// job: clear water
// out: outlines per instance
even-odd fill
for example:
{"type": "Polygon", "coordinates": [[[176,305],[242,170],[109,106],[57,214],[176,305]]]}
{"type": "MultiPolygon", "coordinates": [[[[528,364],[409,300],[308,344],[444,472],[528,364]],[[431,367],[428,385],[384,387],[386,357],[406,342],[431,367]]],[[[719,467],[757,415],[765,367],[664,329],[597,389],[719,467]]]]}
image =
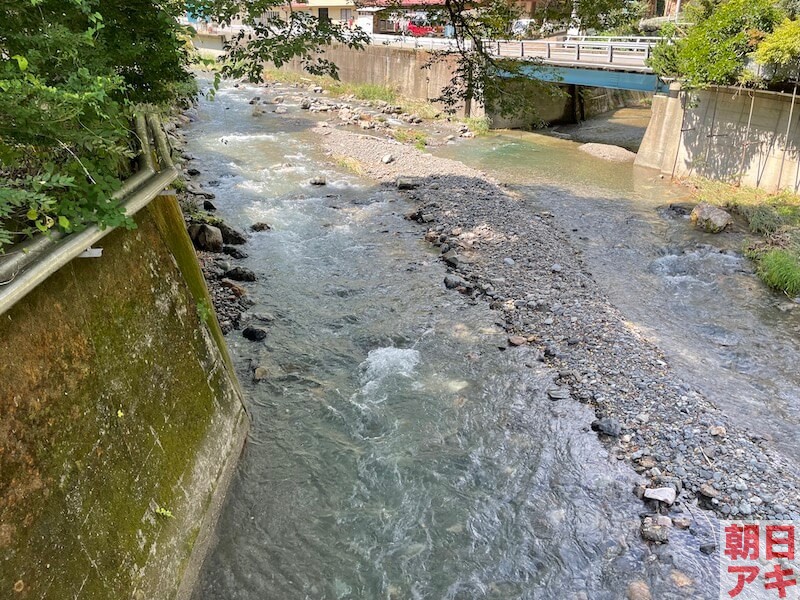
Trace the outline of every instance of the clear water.
{"type": "Polygon", "coordinates": [[[469,145],[447,146],[436,151],[488,172],[528,200],[531,211],[549,210],[584,252],[594,277],[631,324],[666,350],[686,381],[704,392],[718,406],[760,435],[768,437],[792,465],[800,461],[800,371],[796,368],[800,350],[800,306],[766,288],[753,274],[751,263],[740,254],[747,235],[742,225],[733,233],[714,235],[695,231],[684,218],[667,209],[668,204],[690,200],[690,190],[661,180],[656,172],[626,164],[609,163],[577,151],[575,143],[534,134],[507,132],[473,140],[469,145]]]}
{"type": "Polygon", "coordinates": [[[569,401],[551,402],[544,393],[553,376],[522,349],[498,351],[504,336],[484,302],[473,303],[443,287],[444,268],[420,240],[421,229],[401,218],[410,207],[394,194],[329,163],[316,146],[310,118],[290,103],[290,115],[252,117],[249,89],[225,87],[214,103],[202,105],[199,121],[191,127],[189,149],[205,184],[215,191],[221,215],[243,228],[257,221],[269,221],[274,230],[252,236],[243,264],[260,275],[251,289],[255,312],[271,312],[276,319],[264,344],[253,344],[234,332],[228,338],[246,393],[253,424],[250,437],[217,529],[217,543],[206,562],[194,600],[445,599],[622,598],[630,581],[646,580],[655,598],[717,598],[716,565],[696,550],[713,525],[701,517],[699,537],[677,531],[668,546],[652,549],[641,541],[638,529],[643,505],[631,494],[635,476],[624,464],[609,458],[589,426],[593,416],[585,406],[569,401]],[[677,588],[670,574],[677,568],[695,582],[688,588],[677,588]],[[271,371],[268,381],[251,382],[255,364],[271,371]],[[331,185],[313,189],[307,179],[324,173],[331,185]]]}

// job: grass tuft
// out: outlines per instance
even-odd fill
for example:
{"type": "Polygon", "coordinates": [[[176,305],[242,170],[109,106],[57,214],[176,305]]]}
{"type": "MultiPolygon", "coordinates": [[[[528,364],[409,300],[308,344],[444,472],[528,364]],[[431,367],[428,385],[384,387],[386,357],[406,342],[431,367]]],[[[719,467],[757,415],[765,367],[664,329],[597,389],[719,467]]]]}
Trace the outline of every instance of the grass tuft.
{"type": "Polygon", "coordinates": [[[463,120],[471,131],[477,135],[485,135],[489,133],[491,126],[491,121],[489,117],[483,116],[485,117],[468,117],[463,120]]]}
{"type": "Polygon", "coordinates": [[[759,256],[757,270],[759,275],[768,286],[776,290],[784,292],[793,297],[800,295],[800,258],[796,253],[788,250],[775,248],[759,256]]]}

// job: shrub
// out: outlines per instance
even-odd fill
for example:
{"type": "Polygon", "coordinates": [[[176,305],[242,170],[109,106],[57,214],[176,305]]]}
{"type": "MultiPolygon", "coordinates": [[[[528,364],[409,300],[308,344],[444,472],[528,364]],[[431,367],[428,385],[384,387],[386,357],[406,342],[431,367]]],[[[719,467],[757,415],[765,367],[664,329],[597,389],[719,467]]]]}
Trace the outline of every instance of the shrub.
{"type": "Polygon", "coordinates": [[[188,57],[180,37],[182,30],[175,18],[178,4],[172,3],[155,4],[154,0],[131,0],[123,4],[104,0],[4,0],[0,8],[0,105],[0,239],[0,252],[34,232],[55,229],[73,231],[95,223],[104,226],[131,225],[112,196],[128,172],[135,150],[131,143],[130,118],[134,103],[146,100],[152,103],[171,104],[181,94],[192,94],[191,77],[186,68],[188,57]]]}

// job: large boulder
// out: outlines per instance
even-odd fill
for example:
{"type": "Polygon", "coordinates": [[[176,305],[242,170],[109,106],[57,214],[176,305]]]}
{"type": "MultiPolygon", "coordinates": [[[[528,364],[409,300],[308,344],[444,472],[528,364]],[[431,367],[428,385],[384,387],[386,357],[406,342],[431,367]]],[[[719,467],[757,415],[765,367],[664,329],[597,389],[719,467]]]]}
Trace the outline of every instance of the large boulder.
{"type": "Polygon", "coordinates": [[[240,245],[245,243],[247,239],[244,233],[229,225],[223,221],[219,221],[215,226],[220,230],[224,243],[230,245],[240,245]]]}
{"type": "Polygon", "coordinates": [[[188,229],[190,237],[197,249],[212,252],[222,252],[223,246],[223,234],[219,228],[208,224],[193,224],[188,229]]]}
{"type": "Polygon", "coordinates": [[[700,228],[709,233],[719,233],[725,229],[733,223],[733,219],[729,213],[719,208],[704,202],[697,205],[692,211],[690,215],[690,220],[695,226],[700,228]]]}

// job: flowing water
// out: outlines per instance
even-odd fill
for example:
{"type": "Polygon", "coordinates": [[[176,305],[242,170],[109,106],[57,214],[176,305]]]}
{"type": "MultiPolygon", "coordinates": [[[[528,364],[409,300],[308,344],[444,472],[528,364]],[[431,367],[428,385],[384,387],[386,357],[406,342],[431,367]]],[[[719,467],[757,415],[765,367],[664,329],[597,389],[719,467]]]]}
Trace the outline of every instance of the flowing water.
{"type": "Polygon", "coordinates": [[[742,224],[732,233],[714,235],[696,231],[688,224],[688,217],[669,209],[669,205],[691,199],[688,189],[662,181],[656,172],[626,164],[613,164],[576,151],[577,144],[536,134],[508,132],[474,140],[468,145],[448,146],[436,152],[488,172],[531,201],[531,210],[549,210],[584,252],[595,279],[632,324],[668,352],[688,383],[700,389],[721,408],[760,435],[770,438],[792,465],[800,462],[800,372],[797,368],[800,345],[800,305],[767,289],[754,275],[751,263],[740,254],[747,235],[742,224]]]}
{"type": "MultiPolygon", "coordinates": [[[[243,264],[259,274],[251,289],[254,311],[275,316],[264,344],[245,341],[236,331],[228,336],[252,417],[252,432],[217,529],[218,540],[205,565],[194,600],[445,599],[622,598],[630,581],[645,580],[655,598],[718,597],[714,560],[697,552],[698,544],[712,536],[712,524],[701,516],[697,536],[676,530],[668,546],[651,548],[641,541],[638,529],[643,506],[631,492],[636,474],[608,456],[589,426],[593,416],[587,407],[571,401],[551,402],[544,392],[553,376],[522,349],[498,351],[504,336],[488,307],[442,288],[443,266],[420,240],[421,229],[401,218],[409,206],[395,194],[326,161],[309,130],[313,117],[289,105],[290,115],[252,117],[249,89],[224,87],[190,130],[189,149],[224,218],[243,228],[267,220],[274,230],[252,235],[243,264]],[[330,185],[314,189],[306,181],[322,172],[330,185]],[[266,381],[251,382],[255,364],[271,373],[266,381]],[[677,586],[676,569],[693,580],[689,588],[677,586]]],[[[641,197],[668,194],[667,188],[647,181],[648,190],[625,188],[628,167],[602,169],[570,148],[507,134],[465,146],[468,160],[515,180],[523,192],[576,216],[619,202],[617,221],[641,197]],[[506,163],[511,156],[523,166],[528,151],[548,155],[539,173],[555,182],[528,182],[506,163]],[[573,186],[594,180],[601,192],[578,194],[573,186]],[[559,183],[561,158],[571,166],[568,182],[559,183]]],[[[668,219],[635,212],[606,264],[599,249],[613,234],[613,219],[584,232],[589,253],[601,267],[625,258],[627,271],[686,305],[695,302],[696,288],[716,287],[718,295],[733,293],[727,279],[752,282],[740,258],[689,245],[690,240],[657,237],[674,226],[668,219]],[[642,249],[633,238],[647,234],[660,249],[642,249]]],[[[734,326],[727,321],[703,333],[734,355],[744,344],[745,328],[768,327],[751,322],[734,326]]],[[[753,282],[744,311],[773,310],[753,282]]],[[[628,303],[642,313],[658,293],[647,291],[628,303]]]]}

